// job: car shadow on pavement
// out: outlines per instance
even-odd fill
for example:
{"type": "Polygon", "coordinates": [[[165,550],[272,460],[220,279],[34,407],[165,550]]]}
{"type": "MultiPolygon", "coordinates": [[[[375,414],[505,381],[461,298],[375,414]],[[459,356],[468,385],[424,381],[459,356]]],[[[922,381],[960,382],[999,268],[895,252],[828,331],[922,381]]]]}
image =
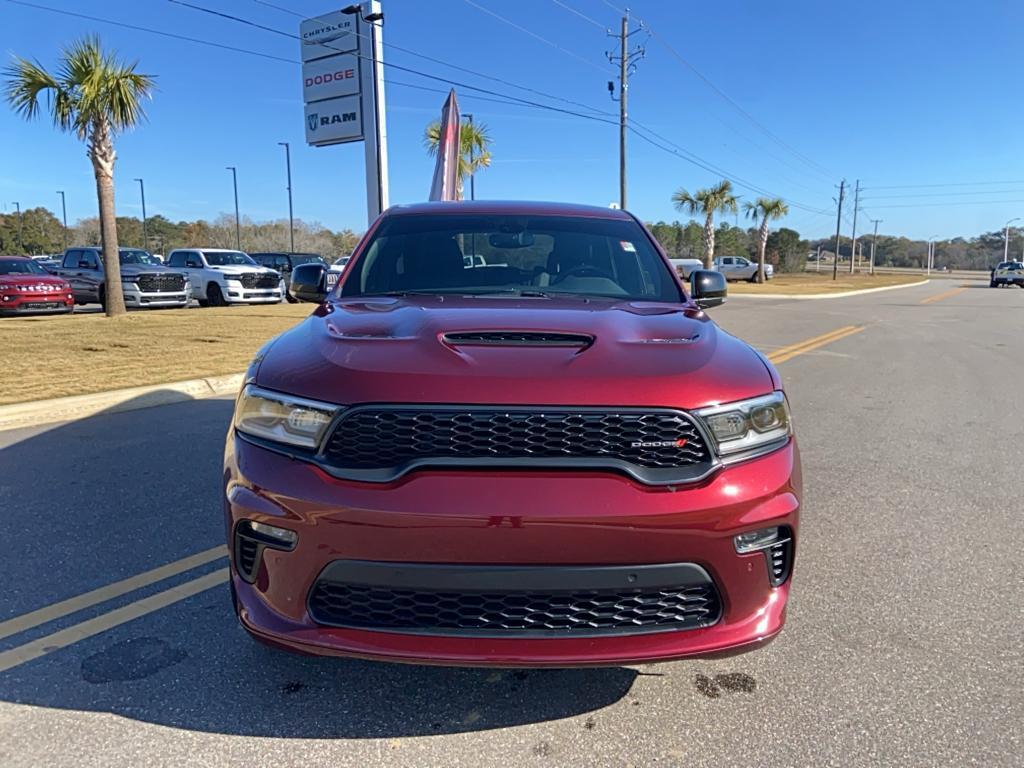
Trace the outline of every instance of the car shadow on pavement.
{"type": "MultiPolygon", "coordinates": [[[[226,582],[0,673],[0,701],[69,711],[104,712],[144,722],[204,732],[286,738],[379,738],[467,732],[575,717],[613,704],[627,695],[639,672],[627,668],[520,670],[446,668],[300,656],[261,646],[236,624],[226,582]]],[[[224,543],[220,491],[222,446],[233,403],[227,399],[204,399],[121,413],[107,413],[47,429],[0,432],[0,502],[7,524],[0,548],[8,588],[0,593],[0,622],[224,543]]],[[[227,566],[226,557],[104,603],[0,640],[0,654],[227,566]]]]}

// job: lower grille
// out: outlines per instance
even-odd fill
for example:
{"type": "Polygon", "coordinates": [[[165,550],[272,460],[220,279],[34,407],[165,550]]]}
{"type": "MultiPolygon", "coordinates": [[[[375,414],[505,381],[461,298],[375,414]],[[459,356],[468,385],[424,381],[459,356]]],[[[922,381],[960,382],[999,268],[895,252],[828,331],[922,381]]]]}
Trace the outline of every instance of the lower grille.
{"type": "Polygon", "coordinates": [[[154,292],[180,292],[184,291],[185,285],[185,280],[183,276],[179,274],[144,274],[139,276],[138,285],[141,292],[149,293],[154,292]]]}
{"type": "Polygon", "coordinates": [[[277,288],[280,283],[280,276],[275,273],[262,274],[256,273],[244,273],[238,278],[244,288],[249,289],[268,289],[277,288]]]}
{"type": "Polygon", "coordinates": [[[311,590],[307,609],[317,624],[390,632],[500,637],[630,634],[691,629],[713,625],[721,616],[721,603],[712,581],[703,569],[691,564],[638,567],[646,572],[640,581],[661,581],[656,576],[661,569],[668,578],[683,579],[680,583],[628,586],[631,572],[635,580],[637,568],[499,568],[355,563],[354,577],[375,583],[355,583],[338,579],[345,576],[334,566],[350,567],[354,561],[339,561],[327,569],[311,590]],[[515,589],[517,577],[524,572],[541,578],[522,580],[523,588],[515,589]],[[564,589],[558,589],[562,571],[571,574],[564,589]],[[485,583],[505,579],[507,589],[485,583]],[[398,573],[404,576],[392,584],[387,577],[398,573]],[[377,573],[357,573],[368,567],[377,573]],[[413,584],[420,579],[426,583],[420,588],[413,584]],[[597,586],[585,588],[588,579],[597,586]],[[442,589],[444,581],[453,588],[442,589]],[[470,588],[483,581],[482,587],[470,588]]]}

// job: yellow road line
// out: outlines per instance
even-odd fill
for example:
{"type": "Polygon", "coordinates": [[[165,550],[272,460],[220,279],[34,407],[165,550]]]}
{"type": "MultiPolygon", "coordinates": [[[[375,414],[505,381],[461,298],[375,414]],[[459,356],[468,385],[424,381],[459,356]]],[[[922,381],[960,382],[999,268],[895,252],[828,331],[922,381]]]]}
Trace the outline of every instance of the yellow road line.
{"type": "Polygon", "coordinates": [[[919,302],[921,304],[926,304],[943,300],[959,294],[966,290],[966,287],[957,287],[936,295],[924,299],[919,302]]]}
{"type": "Polygon", "coordinates": [[[218,546],[119,581],[10,619],[0,623],[0,639],[4,638],[117,597],[221,558],[227,555],[225,546],[218,546]]]}
{"type": "Polygon", "coordinates": [[[0,673],[125,623],[168,606],[223,583],[227,580],[229,568],[223,568],[193,580],[118,608],[96,617],[14,648],[0,654],[0,673]]]}
{"type": "Polygon", "coordinates": [[[864,326],[846,326],[827,333],[790,345],[775,350],[767,355],[768,359],[773,363],[778,364],[804,353],[809,352],[864,330],[864,326]]]}

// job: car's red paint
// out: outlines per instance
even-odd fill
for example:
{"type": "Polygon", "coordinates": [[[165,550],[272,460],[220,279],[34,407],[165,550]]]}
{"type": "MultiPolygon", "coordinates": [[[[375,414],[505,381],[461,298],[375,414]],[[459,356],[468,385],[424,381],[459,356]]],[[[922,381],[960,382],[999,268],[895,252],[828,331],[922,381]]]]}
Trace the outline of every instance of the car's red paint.
{"type": "Polygon", "coordinates": [[[0,256],[0,314],[7,315],[52,312],[72,312],[75,305],[70,284],[62,278],[48,274],[32,273],[4,273],[3,264],[17,265],[20,269],[32,261],[28,257],[14,256],[0,256]],[[42,307],[37,305],[54,305],[42,307]]]}
{"type": "MultiPolygon", "coordinates": [[[[227,440],[224,476],[226,530],[229,540],[239,520],[250,520],[288,528],[299,535],[294,551],[265,550],[254,584],[231,573],[242,626],[260,640],[297,651],[420,663],[529,666],[605,665],[725,654],[759,647],[782,630],[791,580],[773,589],[767,577],[763,553],[738,555],[732,542],[735,534],[784,524],[797,536],[801,488],[800,460],[795,437],[773,453],[722,468],[695,485],[651,486],[610,471],[419,470],[387,484],[335,479],[316,466],[255,445],[231,431],[227,440]],[[314,580],[327,564],[338,559],[394,562],[495,565],[630,565],[691,562],[703,566],[715,581],[724,603],[721,621],[707,628],[588,638],[473,638],[331,628],[313,623],[305,604],[314,580]]],[[[336,404],[397,403],[698,408],[768,394],[780,387],[772,365],[747,345],[722,331],[688,299],[676,304],[591,299],[463,298],[448,295],[328,299],[311,317],[263,349],[248,373],[260,387],[336,404]],[[589,349],[451,347],[440,337],[449,331],[507,329],[588,333],[597,339],[589,349]]],[[[534,204],[475,203],[472,210],[618,218],[630,216],[617,210],[534,204]]],[[[385,216],[439,212],[437,203],[390,210],[385,216]]],[[[370,235],[357,247],[344,279],[350,279],[370,235]]],[[[467,210],[471,204],[447,204],[450,210],[467,210]]]]}

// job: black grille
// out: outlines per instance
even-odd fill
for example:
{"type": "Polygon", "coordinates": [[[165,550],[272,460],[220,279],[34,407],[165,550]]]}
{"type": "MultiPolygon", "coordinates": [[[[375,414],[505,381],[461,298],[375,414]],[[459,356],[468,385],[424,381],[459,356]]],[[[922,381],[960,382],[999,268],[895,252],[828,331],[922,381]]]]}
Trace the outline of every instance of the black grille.
{"type": "Polygon", "coordinates": [[[593,342],[593,338],[588,335],[564,333],[525,331],[478,331],[470,332],[446,333],[443,338],[445,342],[455,345],[535,346],[582,347],[587,347],[593,342]]]}
{"type": "Polygon", "coordinates": [[[144,274],[139,276],[138,285],[141,292],[184,292],[185,282],[183,275],[179,274],[144,274]]]}
{"type": "Polygon", "coordinates": [[[720,599],[712,582],[704,573],[703,583],[633,588],[579,589],[531,589],[503,591],[464,589],[439,590],[404,586],[347,583],[321,577],[313,587],[308,604],[310,615],[317,624],[374,630],[434,634],[457,634],[490,636],[628,634],[698,628],[716,623],[721,615],[720,599]]]}
{"type": "Polygon", "coordinates": [[[710,453],[700,432],[688,416],[678,411],[588,410],[469,407],[366,407],[353,409],[342,417],[324,447],[323,460],[329,467],[346,472],[379,472],[381,476],[369,479],[388,479],[416,466],[505,465],[542,467],[546,466],[617,467],[654,482],[680,482],[701,476],[711,463],[710,453]]]}
{"type": "Polygon", "coordinates": [[[280,277],[275,273],[244,273],[238,277],[243,287],[247,289],[271,289],[278,288],[280,283],[280,277]]]}

